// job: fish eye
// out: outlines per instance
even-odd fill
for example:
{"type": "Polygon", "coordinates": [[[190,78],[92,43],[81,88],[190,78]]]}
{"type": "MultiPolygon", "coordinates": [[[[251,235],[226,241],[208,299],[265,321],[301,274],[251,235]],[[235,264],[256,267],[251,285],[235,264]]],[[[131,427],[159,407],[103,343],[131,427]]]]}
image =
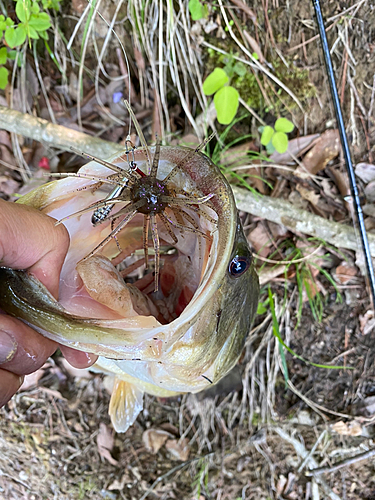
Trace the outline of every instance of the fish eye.
{"type": "Polygon", "coordinates": [[[236,255],[231,261],[229,264],[229,266],[228,270],[230,275],[235,278],[242,276],[247,270],[250,266],[252,258],[248,256],[240,256],[236,255]]]}

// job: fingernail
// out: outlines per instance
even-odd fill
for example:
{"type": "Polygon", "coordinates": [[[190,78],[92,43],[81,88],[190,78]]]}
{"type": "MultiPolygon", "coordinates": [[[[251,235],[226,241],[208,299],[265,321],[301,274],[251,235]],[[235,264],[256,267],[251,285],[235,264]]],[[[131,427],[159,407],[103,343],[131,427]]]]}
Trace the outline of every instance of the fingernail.
{"type": "Polygon", "coordinates": [[[16,352],[17,348],[17,344],[12,338],[10,335],[3,331],[0,331],[0,364],[6,363],[7,362],[11,360],[16,352]]]}
{"type": "Polygon", "coordinates": [[[19,377],[19,389],[20,389],[24,381],[25,377],[24,375],[23,375],[19,377]]]}

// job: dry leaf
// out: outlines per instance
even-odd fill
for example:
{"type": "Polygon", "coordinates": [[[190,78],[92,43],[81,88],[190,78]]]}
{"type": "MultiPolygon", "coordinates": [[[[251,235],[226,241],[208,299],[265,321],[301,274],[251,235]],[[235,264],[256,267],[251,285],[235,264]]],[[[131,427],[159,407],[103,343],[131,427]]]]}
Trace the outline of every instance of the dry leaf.
{"type": "Polygon", "coordinates": [[[1,192],[9,196],[10,196],[17,192],[20,185],[20,183],[11,178],[7,176],[1,176],[0,179],[0,192],[1,192]]]}
{"type": "Polygon", "coordinates": [[[265,59],[262,52],[260,47],[256,40],[245,30],[243,30],[243,34],[248,42],[253,52],[255,52],[258,56],[259,61],[262,65],[265,61],[265,59]]]}
{"type": "Polygon", "coordinates": [[[350,195],[350,190],[348,178],[346,172],[341,171],[340,168],[336,168],[330,167],[329,170],[330,172],[333,176],[337,187],[342,197],[344,197],[350,195]]]}
{"type": "MultiPolygon", "coordinates": [[[[248,153],[252,151],[257,151],[258,149],[256,145],[252,140],[247,142],[240,145],[232,147],[227,150],[223,151],[220,156],[220,164],[227,166],[237,166],[249,163],[249,157],[248,153]]],[[[248,174],[250,174],[253,169],[249,169],[248,174]]],[[[253,164],[255,162],[250,162],[253,164]]]]}
{"type": "Polygon", "coordinates": [[[264,227],[262,223],[258,223],[256,228],[248,234],[248,239],[251,243],[258,254],[263,257],[267,257],[269,255],[271,242],[270,237],[264,227]]]}
{"type": "Polygon", "coordinates": [[[313,190],[307,189],[302,186],[298,184],[296,186],[297,191],[300,193],[303,198],[310,202],[313,206],[317,206],[319,202],[320,198],[320,195],[314,192],[313,190]]]}
{"type": "Polygon", "coordinates": [[[285,486],[287,483],[287,479],[284,475],[280,475],[278,480],[277,482],[276,489],[277,497],[280,497],[284,491],[285,486]]]}
{"type": "Polygon", "coordinates": [[[156,454],[169,438],[174,436],[172,434],[164,430],[156,429],[149,429],[144,432],[142,436],[142,440],[147,450],[153,454],[156,454]]]}
{"type": "Polygon", "coordinates": [[[189,451],[188,444],[189,440],[186,438],[181,439],[183,440],[172,439],[174,440],[168,440],[166,443],[166,448],[170,453],[173,459],[184,461],[188,460],[190,449],[189,451]]]}
{"type": "Polygon", "coordinates": [[[282,265],[275,265],[271,267],[267,266],[261,269],[262,270],[258,273],[259,275],[259,282],[261,286],[265,285],[267,283],[277,277],[285,273],[286,265],[284,264],[282,265]]]}
{"type": "Polygon", "coordinates": [[[114,442],[114,438],[112,433],[106,425],[102,422],[100,423],[99,432],[97,438],[97,443],[98,451],[101,457],[106,460],[113,465],[118,465],[118,462],[112,457],[111,452],[113,448],[114,442]]]}
{"type": "Polygon", "coordinates": [[[359,315],[360,330],[363,335],[367,335],[374,328],[375,324],[374,311],[370,309],[363,315],[359,315]]]}
{"type": "MultiPolygon", "coordinates": [[[[324,132],[314,146],[305,156],[303,160],[303,164],[307,171],[314,174],[325,168],[329,161],[330,161],[338,155],[340,151],[340,141],[338,132],[335,128],[334,130],[328,130],[324,132]]],[[[301,170],[301,167],[297,168],[301,170]]]]}
{"type": "Polygon", "coordinates": [[[314,134],[305,136],[292,139],[288,141],[288,148],[285,153],[281,153],[275,152],[271,155],[270,159],[274,162],[280,164],[295,163],[292,157],[292,155],[295,157],[301,156],[303,154],[311,147],[316,143],[314,141],[319,140],[320,134],[314,134]]]}
{"type": "Polygon", "coordinates": [[[336,281],[340,282],[342,284],[346,284],[350,282],[353,278],[357,276],[358,272],[357,268],[354,266],[345,261],[344,261],[336,268],[335,273],[336,281]]]}
{"type": "Polygon", "coordinates": [[[367,202],[372,203],[374,203],[375,201],[375,181],[371,181],[365,188],[364,191],[366,198],[367,202]]]}
{"type": "Polygon", "coordinates": [[[239,8],[243,10],[253,22],[253,23],[257,25],[256,15],[255,13],[246,3],[241,0],[231,0],[231,2],[239,8]]]}
{"type": "Polygon", "coordinates": [[[355,172],[358,177],[366,184],[370,182],[375,180],[375,165],[366,163],[358,163],[355,167],[355,172]]]}
{"type": "Polygon", "coordinates": [[[347,422],[339,421],[331,426],[332,430],[341,435],[350,436],[360,436],[362,433],[362,428],[360,424],[354,420],[355,421],[347,422]]]}

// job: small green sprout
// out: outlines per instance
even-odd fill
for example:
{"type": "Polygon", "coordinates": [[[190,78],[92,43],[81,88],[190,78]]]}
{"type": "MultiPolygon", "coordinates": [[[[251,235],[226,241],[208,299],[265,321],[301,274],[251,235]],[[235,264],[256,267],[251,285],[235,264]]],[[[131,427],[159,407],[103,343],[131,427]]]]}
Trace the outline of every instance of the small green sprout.
{"type": "Polygon", "coordinates": [[[270,126],[265,126],[262,130],[261,140],[261,144],[266,147],[268,153],[272,153],[275,149],[279,153],[283,153],[287,151],[288,145],[288,140],[287,133],[292,132],[294,128],[294,124],[286,118],[280,118],[276,120],[274,128],[270,126]]]}
{"type": "Polygon", "coordinates": [[[213,72],[206,78],[203,84],[203,92],[207,95],[214,95],[214,103],[217,114],[217,119],[220,124],[227,125],[231,123],[237,113],[239,102],[239,93],[235,88],[227,84],[229,80],[228,76],[224,70],[220,68],[215,68],[213,72]]]}
{"type": "Polygon", "coordinates": [[[208,13],[208,7],[200,2],[200,0],[189,0],[188,7],[193,21],[196,21],[207,17],[208,13]]]}
{"type": "MultiPolygon", "coordinates": [[[[11,18],[0,15],[0,41],[3,39],[4,46],[0,48],[0,89],[4,89],[8,83],[9,72],[5,65],[8,60],[14,60],[16,57],[16,51],[8,49],[15,49],[22,46],[27,38],[31,44],[31,39],[36,40],[40,38],[48,40],[47,30],[52,26],[50,17],[47,13],[42,11],[38,1],[34,0],[15,0],[16,3],[15,10],[18,22],[14,22],[11,18]]],[[[41,0],[43,10],[49,8],[59,9],[59,4],[57,0],[41,0]]]]}

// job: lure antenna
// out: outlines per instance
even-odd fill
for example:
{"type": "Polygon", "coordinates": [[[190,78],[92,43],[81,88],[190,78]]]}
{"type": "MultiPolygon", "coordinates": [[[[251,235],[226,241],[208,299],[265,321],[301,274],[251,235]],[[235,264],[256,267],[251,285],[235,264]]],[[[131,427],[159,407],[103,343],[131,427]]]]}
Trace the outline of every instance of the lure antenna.
{"type": "Polygon", "coordinates": [[[370,287],[373,307],[375,304],[375,283],[374,270],[364,220],[362,208],[360,202],[359,195],[347,137],[337,90],[330,52],[328,44],[319,0],[312,0],[315,11],[319,33],[323,51],[327,75],[329,81],[330,91],[334,107],[337,124],[347,172],[349,179],[351,194],[354,204],[355,211],[360,234],[362,247],[365,257],[368,278],[370,287]]]}

